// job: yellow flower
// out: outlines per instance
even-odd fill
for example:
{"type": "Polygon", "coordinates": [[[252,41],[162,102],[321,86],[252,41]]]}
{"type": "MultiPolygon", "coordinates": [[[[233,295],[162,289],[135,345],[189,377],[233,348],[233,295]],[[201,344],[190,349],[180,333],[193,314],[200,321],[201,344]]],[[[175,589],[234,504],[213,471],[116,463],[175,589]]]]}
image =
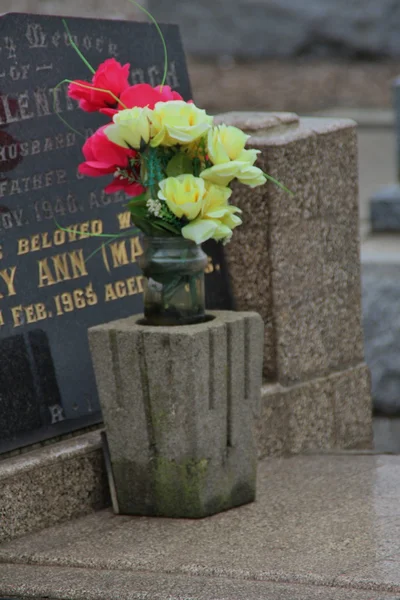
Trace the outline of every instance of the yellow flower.
{"type": "Polygon", "coordinates": [[[266,178],[262,171],[258,168],[250,165],[244,165],[237,177],[240,182],[252,188],[262,185],[266,184],[266,178]]]}
{"type": "Polygon", "coordinates": [[[150,138],[150,127],[149,116],[151,112],[148,108],[144,108],[134,107],[136,108],[122,110],[114,115],[113,120],[114,124],[105,128],[104,132],[108,139],[118,145],[127,148],[140,149],[143,142],[147,144],[150,138]]]}
{"type": "Polygon", "coordinates": [[[232,126],[221,125],[211,129],[208,134],[207,143],[208,156],[214,165],[203,171],[200,176],[206,180],[218,185],[227,186],[235,178],[251,187],[264,184],[266,179],[262,174],[261,170],[253,166],[260,151],[252,149],[246,151],[245,146],[250,136],[246,135],[242,130],[232,126]]]}
{"type": "Polygon", "coordinates": [[[226,163],[213,166],[201,172],[200,176],[207,181],[223,186],[227,186],[232,180],[236,178],[241,182],[251,187],[262,185],[267,181],[262,171],[258,168],[250,165],[249,163],[237,160],[226,163]]]}
{"type": "Polygon", "coordinates": [[[200,177],[208,181],[217,185],[223,186],[227,186],[233,179],[237,177],[241,169],[245,163],[242,163],[238,161],[232,161],[211,167],[201,172],[200,177]]]}
{"type": "Polygon", "coordinates": [[[190,239],[199,245],[209,239],[221,240],[228,241],[232,235],[232,229],[241,224],[241,219],[234,213],[241,213],[240,209],[227,203],[233,191],[228,188],[206,183],[206,192],[203,199],[203,204],[200,215],[194,220],[182,228],[182,234],[186,239],[190,239]]]}
{"type": "Polygon", "coordinates": [[[185,217],[190,220],[195,219],[201,211],[205,189],[205,184],[203,180],[188,174],[184,174],[177,177],[170,177],[159,182],[160,190],[157,197],[166,202],[170,210],[179,218],[185,217]]]}
{"type": "Polygon", "coordinates": [[[211,161],[214,165],[219,165],[238,160],[253,165],[260,151],[254,150],[246,150],[245,145],[250,136],[246,135],[242,130],[232,126],[220,125],[209,130],[207,143],[208,147],[208,154],[211,161]]]}
{"type": "Polygon", "coordinates": [[[156,147],[160,145],[167,146],[171,146],[177,144],[187,144],[191,143],[205,134],[210,128],[212,124],[213,118],[207,114],[204,110],[197,108],[194,104],[190,104],[183,101],[170,101],[168,102],[160,102],[156,104],[151,116],[151,135],[153,139],[151,141],[151,146],[156,147]]]}
{"type": "Polygon", "coordinates": [[[219,218],[223,216],[229,206],[228,202],[232,192],[231,188],[211,184],[207,182],[205,184],[205,191],[201,213],[202,218],[219,218]]]}

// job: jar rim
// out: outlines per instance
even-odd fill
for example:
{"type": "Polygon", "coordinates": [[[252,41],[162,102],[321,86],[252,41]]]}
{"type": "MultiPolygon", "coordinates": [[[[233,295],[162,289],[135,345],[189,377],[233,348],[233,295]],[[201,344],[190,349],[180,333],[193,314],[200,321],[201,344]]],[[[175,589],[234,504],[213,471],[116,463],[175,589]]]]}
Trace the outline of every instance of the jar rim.
{"type": "Polygon", "coordinates": [[[144,240],[148,243],[154,246],[183,246],[181,245],[197,247],[198,245],[194,241],[186,239],[181,236],[162,236],[158,237],[154,236],[144,236],[144,240]]]}

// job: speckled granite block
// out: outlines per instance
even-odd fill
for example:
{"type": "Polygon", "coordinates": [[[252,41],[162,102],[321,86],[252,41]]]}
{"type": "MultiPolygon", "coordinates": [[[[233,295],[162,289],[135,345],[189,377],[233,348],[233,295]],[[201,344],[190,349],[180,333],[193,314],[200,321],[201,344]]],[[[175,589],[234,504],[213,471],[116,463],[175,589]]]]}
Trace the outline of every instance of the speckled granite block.
{"type": "MultiPolygon", "coordinates": [[[[264,188],[260,187],[251,190],[247,187],[240,184],[234,184],[235,204],[241,208],[243,212],[241,216],[245,225],[235,229],[235,244],[230,243],[225,247],[232,287],[237,309],[241,311],[254,310],[256,305],[258,314],[263,318],[265,326],[264,333],[264,376],[274,378],[276,370],[276,363],[274,329],[271,319],[272,307],[271,266],[265,259],[269,252],[269,207],[266,201],[264,188]],[[251,231],[251,243],[248,237],[251,231]]],[[[258,160],[259,167],[263,167],[262,160],[258,160]]]]}
{"type": "Polygon", "coordinates": [[[100,509],[109,505],[109,497],[101,448],[99,432],[95,432],[49,446],[16,457],[0,460],[0,543],[100,509]]]}
{"type": "MultiPolygon", "coordinates": [[[[300,118],[292,113],[237,113],[219,114],[217,122],[241,127],[251,136],[247,146],[261,150],[258,165],[294,192],[292,196],[271,183],[253,190],[235,186],[232,201],[243,209],[244,222],[226,249],[238,309],[255,310],[263,317],[265,326],[263,378],[269,383],[290,386],[298,402],[308,403],[301,390],[303,382],[328,378],[335,372],[342,372],[345,378],[349,368],[364,361],[361,308],[360,247],[358,223],[358,182],[356,125],[352,120],[317,118],[300,118]]],[[[365,440],[370,437],[370,423],[364,409],[370,405],[370,391],[363,385],[364,398],[360,392],[354,399],[360,412],[364,414],[365,440]]],[[[315,401],[332,415],[333,406],[322,393],[315,401]]],[[[294,447],[290,439],[283,443],[283,436],[277,431],[276,448],[294,447]]],[[[340,412],[345,430],[350,415],[340,412]]]]}
{"type": "Polygon", "coordinates": [[[230,113],[218,116],[217,121],[239,126],[252,135],[247,145],[261,150],[259,165],[295,193],[293,197],[271,184],[252,190],[238,185],[231,200],[244,210],[244,223],[227,247],[227,255],[238,309],[256,310],[270,326],[266,330],[264,375],[268,380],[282,382],[295,381],[328,373],[330,369],[346,367],[362,360],[361,312],[360,299],[360,272],[357,193],[357,144],[355,123],[349,120],[304,118],[300,119],[291,113],[230,113]],[[357,344],[349,344],[342,339],[347,329],[357,344]],[[330,339],[325,342],[323,338],[329,330],[330,339]],[[330,304],[338,306],[338,310],[330,309],[330,304]],[[342,358],[336,356],[338,347],[342,358]]]}
{"type": "Polygon", "coordinates": [[[343,371],[295,385],[286,387],[279,384],[263,386],[261,398],[261,417],[258,422],[257,429],[259,457],[295,454],[310,451],[336,449],[372,449],[372,420],[369,371],[365,363],[343,371]]]}
{"type": "Polygon", "coordinates": [[[371,384],[370,371],[366,365],[362,365],[351,370],[351,377],[346,371],[341,373],[335,374],[332,378],[332,383],[335,411],[336,433],[336,445],[341,448],[348,449],[363,449],[372,447],[372,409],[370,397],[371,393],[371,384]]]}
{"type": "Polygon", "coordinates": [[[262,373],[263,321],[258,314],[219,311],[210,313],[215,319],[197,325],[174,327],[153,327],[140,325],[141,315],[94,327],[89,330],[89,339],[110,451],[111,461],[120,512],[126,514],[198,518],[255,500],[256,478],[256,449],[254,437],[254,418],[258,413],[262,373]]]}

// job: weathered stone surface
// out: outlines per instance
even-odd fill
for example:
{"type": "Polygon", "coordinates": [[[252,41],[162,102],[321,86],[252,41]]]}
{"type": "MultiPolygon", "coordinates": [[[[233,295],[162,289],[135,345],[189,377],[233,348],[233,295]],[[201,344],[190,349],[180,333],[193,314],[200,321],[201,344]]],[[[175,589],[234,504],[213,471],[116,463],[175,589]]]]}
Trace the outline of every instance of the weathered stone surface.
{"type": "MultiPolygon", "coordinates": [[[[40,566],[34,565],[9,564],[1,566],[0,593],[15,597],[15,593],[27,597],[43,600],[50,598],[60,600],[133,600],[190,600],[227,600],[263,600],[267,598],[273,600],[348,600],[396,600],[393,594],[381,592],[372,598],[371,591],[312,585],[285,582],[282,574],[282,581],[260,581],[242,576],[242,572],[230,573],[231,577],[162,573],[138,573],[128,570],[114,570],[40,566]]],[[[393,562],[393,574],[399,563],[393,562]]],[[[359,582],[360,588],[364,582],[359,582]]]]}
{"type": "Polygon", "coordinates": [[[127,514],[152,515],[176,517],[201,517],[254,500],[256,455],[253,433],[255,416],[259,411],[262,365],[263,325],[261,317],[253,313],[214,312],[215,319],[199,325],[176,327],[152,327],[140,325],[140,316],[125,319],[89,329],[89,338],[108,440],[120,511],[127,514]]]}
{"type": "Polygon", "coordinates": [[[15,457],[0,461],[0,543],[100,509],[110,504],[98,431],[76,438],[55,444],[15,457]]]}
{"type": "Polygon", "coordinates": [[[400,352],[400,264],[398,256],[382,253],[376,255],[376,262],[372,262],[373,256],[366,257],[363,266],[363,318],[365,342],[365,353],[366,361],[371,370],[372,382],[372,393],[375,410],[379,413],[389,415],[400,415],[400,366],[399,362],[400,352]]]}
{"type": "Polygon", "coordinates": [[[336,446],[343,449],[361,449],[372,448],[373,435],[372,428],[371,377],[367,365],[361,365],[353,369],[335,374],[331,377],[332,385],[332,394],[334,405],[336,446]]]}
{"type": "Polygon", "coordinates": [[[0,546],[0,596],[60,600],[316,600],[360,600],[356,587],[364,590],[363,600],[384,600],[386,589],[392,600],[398,600],[400,592],[400,523],[398,507],[400,492],[400,456],[334,452],[327,455],[298,456],[287,459],[267,459],[258,465],[259,485],[257,503],[199,521],[115,516],[108,510],[0,546]],[[272,581],[288,587],[280,591],[269,586],[272,581]]]}
{"type": "Polygon", "coordinates": [[[262,415],[257,427],[262,433],[266,427],[270,433],[259,436],[260,454],[299,452],[311,448],[326,448],[335,443],[338,447],[368,447],[371,441],[371,402],[369,385],[364,382],[356,391],[351,386],[355,376],[351,368],[364,361],[361,303],[360,248],[358,218],[357,141],[355,123],[349,120],[304,118],[296,120],[296,115],[280,113],[234,113],[219,115],[216,122],[239,126],[251,135],[247,145],[261,150],[258,165],[294,192],[293,197],[272,184],[253,190],[237,185],[231,200],[243,209],[244,223],[226,249],[238,308],[257,311],[263,317],[265,325],[264,356],[264,376],[269,385],[263,390],[270,401],[262,404],[262,415]],[[340,403],[346,384],[352,390],[344,395],[351,398],[352,410],[346,410],[346,401],[340,403]],[[287,411],[287,400],[290,396],[293,408],[287,411]],[[335,402],[340,407],[335,418],[333,413],[335,402]],[[342,373],[344,379],[338,379],[332,372],[342,373]]]}
{"type": "Polygon", "coordinates": [[[310,451],[327,450],[336,448],[345,449],[372,448],[372,416],[370,394],[370,380],[368,366],[361,364],[355,367],[317,379],[289,387],[285,387],[279,384],[263,386],[261,400],[261,417],[258,422],[257,429],[259,457],[294,454],[310,451]]]}
{"type": "Polygon", "coordinates": [[[256,310],[265,321],[264,378],[286,384],[330,373],[332,369],[341,369],[363,361],[363,342],[361,324],[361,305],[357,185],[357,142],[354,122],[350,120],[299,118],[290,113],[230,113],[218,116],[217,121],[241,127],[251,135],[248,145],[260,149],[259,165],[268,173],[279,180],[295,193],[293,197],[272,184],[253,190],[240,186],[235,187],[232,201],[243,209],[244,224],[235,233],[233,240],[226,248],[236,301],[240,310],[256,310]]]}
{"type": "Polygon", "coordinates": [[[279,2],[271,0],[238,0],[234,3],[227,0],[172,0],[166,4],[157,0],[147,0],[147,5],[159,20],[176,22],[180,24],[188,51],[200,56],[232,55],[244,58],[303,56],[323,57],[328,56],[357,57],[370,56],[380,57],[389,56],[398,57],[400,53],[400,43],[397,33],[400,26],[400,6],[391,0],[351,2],[344,0],[308,0],[300,3],[296,0],[286,0],[279,2]]]}

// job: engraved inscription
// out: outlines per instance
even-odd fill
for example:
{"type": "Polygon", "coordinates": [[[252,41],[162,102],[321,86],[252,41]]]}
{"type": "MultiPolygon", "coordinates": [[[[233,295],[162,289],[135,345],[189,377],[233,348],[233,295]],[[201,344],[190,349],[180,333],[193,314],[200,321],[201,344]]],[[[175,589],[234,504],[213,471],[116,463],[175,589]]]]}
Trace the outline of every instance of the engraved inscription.
{"type": "MultiPolygon", "coordinates": [[[[81,150],[85,140],[110,119],[106,115],[82,113],[77,102],[67,96],[68,83],[59,84],[64,78],[91,81],[92,74],[77,56],[59,17],[18,14],[3,15],[4,26],[0,35],[0,361],[11,361],[4,371],[28,382],[29,393],[10,381],[10,397],[3,401],[4,393],[0,377],[0,453],[12,437],[18,440],[18,414],[29,399],[33,417],[22,424],[25,437],[31,431],[69,431],[63,421],[86,419],[97,422],[100,410],[87,341],[87,328],[101,323],[142,311],[143,278],[137,265],[143,250],[137,230],[133,227],[127,205],[129,200],[123,191],[106,194],[104,188],[113,177],[89,178],[78,173],[78,166],[85,158],[81,150]],[[6,424],[5,431],[1,411],[7,404],[14,413],[6,424]]],[[[130,83],[161,84],[164,70],[164,59],[157,31],[146,24],[68,18],[67,22],[76,45],[95,69],[108,57],[132,65],[130,83]],[[135,40],[134,55],[131,41],[135,40]]],[[[166,83],[190,100],[189,84],[179,40],[169,25],[165,30],[170,59],[166,83]]]]}

